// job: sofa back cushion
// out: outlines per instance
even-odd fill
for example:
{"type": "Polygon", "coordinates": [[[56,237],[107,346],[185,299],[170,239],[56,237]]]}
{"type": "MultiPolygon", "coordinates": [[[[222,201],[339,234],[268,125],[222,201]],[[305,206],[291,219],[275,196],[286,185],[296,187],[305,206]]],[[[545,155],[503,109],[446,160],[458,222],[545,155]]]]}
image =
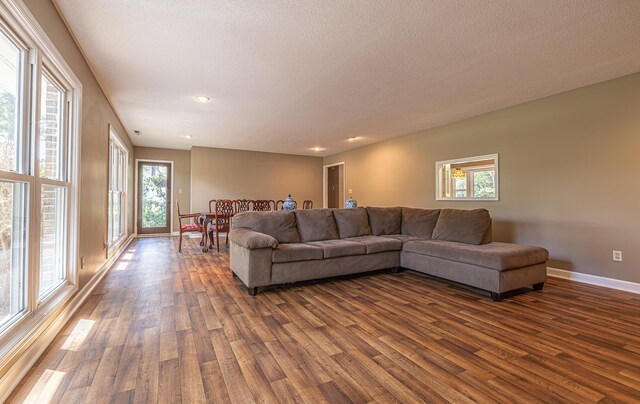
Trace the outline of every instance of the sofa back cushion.
{"type": "Polygon", "coordinates": [[[334,209],[333,212],[340,238],[346,238],[372,235],[371,227],[370,226],[366,209],[362,208],[353,208],[349,209],[334,209]]]}
{"type": "Polygon", "coordinates": [[[418,237],[428,240],[432,239],[432,235],[440,214],[440,209],[402,208],[402,214],[401,229],[403,235],[418,237]]]}
{"type": "Polygon", "coordinates": [[[299,243],[301,240],[297,228],[295,214],[290,211],[278,211],[256,212],[252,211],[239,213],[233,216],[232,221],[232,228],[248,228],[252,230],[272,236],[280,243],[299,243]]]}
{"type": "Polygon", "coordinates": [[[295,213],[298,231],[302,242],[308,242],[338,239],[339,236],[335,220],[331,209],[309,209],[305,210],[296,210],[295,213]]]}
{"type": "Polygon", "coordinates": [[[368,216],[371,229],[373,235],[382,235],[401,234],[402,209],[398,207],[387,208],[367,207],[366,209],[368,216]]]}
{"type": "Polygon", "coordinates": [[[439,240],[452,241],[469,244],[480,245],[484,240],[491,223],[491,219],[488,210],[484,209],[465,210],[453,209],[443,209],[440,214],[438,221],[434,230],[432,239],[439,240]]]}

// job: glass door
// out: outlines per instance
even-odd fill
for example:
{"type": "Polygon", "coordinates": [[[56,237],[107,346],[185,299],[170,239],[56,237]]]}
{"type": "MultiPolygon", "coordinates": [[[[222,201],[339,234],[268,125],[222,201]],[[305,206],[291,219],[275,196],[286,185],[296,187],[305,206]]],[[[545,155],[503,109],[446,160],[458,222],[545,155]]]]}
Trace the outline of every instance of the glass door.
{"type": "Polygon", "coordinates": [[[171,191],[171,167],[170,163],[145,162],[141,161],[138,164],[138,187],[137,220],[137,234],[147,234],[170,233],[171,191]]]}

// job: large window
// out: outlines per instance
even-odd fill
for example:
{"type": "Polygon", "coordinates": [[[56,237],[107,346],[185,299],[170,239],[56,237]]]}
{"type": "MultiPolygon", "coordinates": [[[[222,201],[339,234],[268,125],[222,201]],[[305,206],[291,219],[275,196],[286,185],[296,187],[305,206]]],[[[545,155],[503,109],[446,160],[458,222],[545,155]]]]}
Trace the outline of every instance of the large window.
{"type": "Polygon", "coordinates": [[[109,189],[108,212],[108,253],[111,254],[116,248],[126,237],[127,176],[128,158],[128,150],[118,137],[114,131],[110,128],[109,165],[109,189]]]}
{"type": "Polygon", "coordinates": [[[81,85],[47,38],[38,33],[31,16],[25,13],[19,3],[0,2],[0,367],[27,335],[39,329],[53,312],[70,297],[76,289],[77,277],[76,263],[77,245],[77,171],[79,124],[79,101],[81,85]]]}

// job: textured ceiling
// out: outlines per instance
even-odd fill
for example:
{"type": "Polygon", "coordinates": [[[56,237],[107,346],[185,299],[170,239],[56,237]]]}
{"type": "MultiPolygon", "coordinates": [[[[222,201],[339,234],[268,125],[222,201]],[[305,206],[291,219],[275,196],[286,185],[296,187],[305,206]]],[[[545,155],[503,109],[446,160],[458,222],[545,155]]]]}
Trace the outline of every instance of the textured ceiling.
{"type": "Polygon", "coordinates": [[[135,145],[187,149],[193,145],[299,154],[328,155],[384,139],[433,127],[556,93],[640,71],[640,0],[520,0],[433,0],[361,1],[331,0],[229,1],[195,0],[54,0],[135,145]],[[212,97],[211,103],[199,104],[192,97],[202,94],[212,97]],[[318,153],[309,150],[316,145],[327,149],[318,153]],[[349,143],[346,138],[356,136],[362,140],[349,143]]]}

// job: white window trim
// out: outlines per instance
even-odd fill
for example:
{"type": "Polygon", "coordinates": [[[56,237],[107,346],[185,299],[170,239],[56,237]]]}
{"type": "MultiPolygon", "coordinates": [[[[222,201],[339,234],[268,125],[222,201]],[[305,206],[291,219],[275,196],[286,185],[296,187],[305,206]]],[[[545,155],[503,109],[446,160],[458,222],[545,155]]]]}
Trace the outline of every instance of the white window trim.
{"type": "Polygon", "coordinates": [[[128,188],[128,175],[129,149],[122,141],[117,133],[111,124],[109,124],[109,151],[108,174],[107,207],[107,258],[110,258],[119,248],[128,237],[127,224],[129,197],[128,188]],[[127,170],[123,177],[124,201],[121,212],[122,223],[120,227],[125,229],[121,236],[113,244],[108,238],[109,230],[108,232],[110,214],[108,201],[111,188],[111,177],[112,173],[111,166],[111,146],[112,142],[125,151],[125,167],[127,170]]]}
{"type": "MultiPolygon", "coordinates": [[[[462,168],[461,170],[466,173],[466,188],[463,190],[467,192],[468,197],[466,199],[470,199],[477,200],[481,198],[475,198],[474,193],[475,186],[474,181],[474,174],[479,172],[494,171],[494,165],[486,165],[482,166],[475,166],[472,168],[462,168]]],[[[450,187],[454,192],[463,191],[455,188],[455,179],[450,177],[450,187]]],[[[453,197],[456,199],[465,199],[464,197],[453,197]]]]}
{"type": "MultiPolygon", "coordinates": [[[[28,281],[28,299],[25,312],[13,324],[0,335],[0,375],[5,375],[13,362],[28,350],[31,345],[55,319],[55,316],[70,299],[78,289],[78,278],[79,195],[80,191],[79,170],[81,146],[82,84],[30,12],[22,0],[0,0],[0,12],[7,28],[36,56],[38,65],[44,63],[56,73],[56,78],[64,80],[70,90],[72,109],[68,121],[68,154],[66,163],[68,167],[67,178],[67,216],[68,236],[66,243],[68,258],[66,264],[67,284],[38,301],[37,278],[39,269],[32,264],[38,262],[39,248],[32,248],[28,258],[28,279],[35,279],[36,282],[28,281]]],[[[11,174],[14,180],[30,183],[29,198],[30,208],[39,216],[40,201],[35,202],[35,186],[53,181],[26,174],[11,174]]],[[[28,231],[31,242],[41,229],[35,228],[37,220],[29,220],[28,231]]],[[[28,119],[27,114],[23,114],[22,125],[29,127],[32,134],[38,131],[28,119]]],[[[39,103],[33,96],[38,89],[24,88],[24,94],[32,94],[31,98],[34,103],[39,103]]],[[[33,162],[38,157],[37,150],[28,150],[33,162]]],[[[0,381],[0,387],[13,382],[2,377],[0,381]]],[[[31,115],[33,119],[39,120],[36,108],[31,115]]],[[[29,74],[29,63],[25,64],[24,74],[29,74]]]]}

